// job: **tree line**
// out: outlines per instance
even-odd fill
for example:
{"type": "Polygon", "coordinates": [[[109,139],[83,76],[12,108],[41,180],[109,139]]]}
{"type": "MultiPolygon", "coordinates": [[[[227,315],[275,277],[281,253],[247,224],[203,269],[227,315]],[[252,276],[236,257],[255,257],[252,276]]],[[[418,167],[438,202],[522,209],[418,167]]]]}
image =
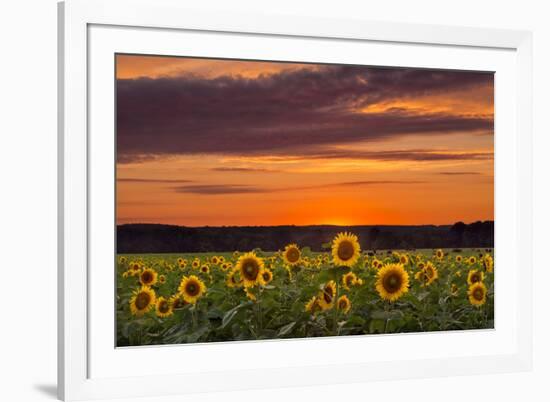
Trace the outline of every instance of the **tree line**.
{"type": "Polygon", "coordinates": [[[377,225],[363,226],[337,226],[329,225],[307,226],[235,226],[213,227],[191,227],[155,224],[127,224],[117,226],[117,253],[177,253],[246,251],[256,249],[271,251],[283,249],[286,244],[295,243],[302,247],[308,247],[314,251],[324,251],[338,232],[349,231],[359,236],[362,249],[368,250],[438,248],[492,248],[494,244],[494,221],[478,221],[469,224],[458,222],[452,225],[390,226],[377,225]]]}

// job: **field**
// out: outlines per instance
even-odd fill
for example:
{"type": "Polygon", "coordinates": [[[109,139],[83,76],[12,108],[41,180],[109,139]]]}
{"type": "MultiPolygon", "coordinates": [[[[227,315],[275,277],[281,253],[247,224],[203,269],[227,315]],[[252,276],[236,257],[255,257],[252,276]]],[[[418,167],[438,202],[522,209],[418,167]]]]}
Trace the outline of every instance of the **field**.
{"type": "Polygon", "coordinates": [[[325,246],[326,252],[315,252],[290,244],[277,252],[264,252],[257,250],[250,252],[178,254],[118,254],[117,259],[117,346],[168,344],[369,334],[494,328],[493,285],[494,281],[492,249],[464,249],[360,251],[357,238],[350,234],[343,234],[325,246]]]}

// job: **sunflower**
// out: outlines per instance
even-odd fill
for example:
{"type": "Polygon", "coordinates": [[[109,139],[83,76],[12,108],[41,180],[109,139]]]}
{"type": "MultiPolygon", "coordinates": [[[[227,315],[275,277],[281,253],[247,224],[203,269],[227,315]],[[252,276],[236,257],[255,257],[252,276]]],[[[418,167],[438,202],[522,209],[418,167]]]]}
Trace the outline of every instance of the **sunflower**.
{"type": "Polygon", "coordinates": [[[158,280],[160,284],[164,284],[166,282],[166,278],[165,275],[159,275],[158,280]]]}
{"type": "Polygon", "coordinates": [[[224,263],[225,261],[225,260],[224,256],[219,256],[218,259],[220,264],[224,263]]]}
{"type": "Polygon", "coordinates": [[[210,260],[213,265],[217,265],[219,263],[219,259],[218,256],[212,256],[211,259],[212,260],[210,260]]]}
{"type": "Polygon", "coordinates": [[[444,253],[442,249],[439,249],[435,251],[435,257],[440,260],[444,257],[444,253]]]}
{"type": "Polygon", "coordinates": [[[408,256],[404,254],[402,255],[400,255],[399,260],[400,263],[404,265],[407,265],[409,261],[408,256]]]}
{"type": "Polygon", "coordinates": [[[468,276],[467,281],[469,285],[473,285],[475,283],[482,282],[484,279],[484,273],[481,271],[475,270],[471,270],[468,272],[468,276]]]}
{"type": "Polygon", "coordinates": [[[209,274],[210,273],[210,269],[209,265],[205,264],[203,264],[200,269],[201,272],[205,274],[209,274]]]}
{"type": "Polygon", "coordinates": [[[156,301],[156,296],[154,291],[149,287],[144,285],[139,289],[134,291],[132,296],[130,300],[130,307],[132,315],[138,316],[138,317],[142,316],[146,313],[155,305],[156,301]]]}
{"type": "Polygon", "coordinates": [[[256,256],[254,252],[249,252],[239,257],[236,267],[240,274],[241,279],[245,287],[252,287],[256,285],[259,281],[260,273],[264,268],[264,263],[262,259],[256,256]]]}
{"type": "Polygon", "coordinates": [[[236,275],[238,271],[237,269],[232,269],[227,276],[226,281],[226,285],[231,288],[240,287],[242,284],[242,280],[238,280],[236,275]]]}
{"type": "Polygon", "coordinates": [[[476,263],[477,261],[476,257],[474,256],[470,256],[467,261],[469,265],[472,265],[476,263]]]}
{"type": "Polygon", "coordinates": [[[145,268],[141,273],[139,279],[141,284],[147,286],[152,286],[156,284],[158,275],[156,271],[150,268],[145,268]]]}
{"type": "Polygon", "coordinates": [[[178,290],[181,294],[185,301],[191,304],[195,304],[200,297],[206,292],[206,287],[202,281],[195,275],[192,275],[188,277],[183,277],[178,288],[178,290]]]}
{"type": "Polygon", "coordinates": [[[304,309],[306,313],[307,312],[314,314],[318,311],[322,310],[321,306],[320,306],[318,297],[317,296],[313,296],[306,304],[304,309]]]}
{"type": "Polygon", "coordinates": [[[332,243],[332,252],[333,260],[336,265],[352,267],[357,262],[361,254],[360,251],[360,247],[357,236],[346,232],[337,234],[332,243]]]}
{"type": "Polygon", "coordinates": [[[175,294],[177,295],[173,295],[169,300],[172,307],[172,310],[182,308],[187,304],[188,304],[183,298],[181,294],[175,294]]]}
{"type": "Polygon", "coordinates": [[[387,300],[391,302],[395,301],[408,291],[409,281],[409,276],[402,264],[386,264],[379,270],[377,274],[376,289],[382,299],[387,300]]]}
{"type": "Polygon", "coordinates": [[[265,268],[261,271],[260,277],[261,277],[262,286],[263,284],[264,286],[271,282],[273,278],[273,274],[272,273],[269,269],[265,268]]]}
{"type": "Polygon", "coordinates": [[[463,258],[462,257],[461,255],[457,255],[455,259],[456,262],[458,263],[462,263],[463,258]]]}
{"type": "Polygon", "coordinates": [[[301,256],[301,252],[297,245],[295,244],[290,244],[285,247],[285,248],[283,252],[283,259],[285,263],[292,266],[296,265],[300,263],[301,256]]]}
{"type": "Polygon", "coordinates": [[[342,284],[345,289],[348,290],[353,286],[360,285],[362,284],[362,280],[357,278],[357,277],[353,272],[349,272],[342,276],[342,284]]]}
{"type": "Polygon", "coordinates": [[[192,263],[192,268],[197,269],[199,268],[201,264],[200,265],[200,260],[198,259],[194,259],[192,263]]]}
{"type": "Polygon", "coordinates": [[[246,295],[248,299],[252,301],[256,301],[257,299],[256,295],[248,288],[245,287],[244,290],[246,295]]]}
{"type": "Polygon", "coordinates": [[[182,259],[181,257],[177,259],[177,263],[180,265],[184,264],[183,263],[183,257],[182,259]]]}
{"type": "Polygon", "coordinates": [[[130,269],[135,272],[136,272],[140,271],[141,267],[141,265],[137,262],[131,262],[130,265],[130,269]]]}
{"type": "Polygon", "coordinates": [[[425,286],[431,285],[439,276],[438,275],[438,271],[436,267],[430,262],[427,262],[421,272],[420,278],[425,286]]]}
{"type": "Polygon", "coordinates": [[[477,307],[482,306],[486,301],[487,290],[485,286],[482,282],[478,282],[471,285],[468,290],[468,297],[471,304],[477,307]]]}
{"type": "Polygon", "coordinates": [[[173,314],[173,309],[171,301],[166,299],[162,296],[157,299],[156,304],[156,315],[159,317],[164,318],[169,316],[173,314]]]}
{"type": "Polygon", "coordinates": [[[347,296],[346,295],[342,295],[344,296],[339,297],[337,303],[337,308],[345,313],[348,313],[351,308],[351,302],[347,296]]]}
{"type": "Polygon", "coordinates": [[[451,284],[450,292],[452,296],[457,296],[458,292],[458,288],[456,284],[452,283],[454,284],[451,284]]]}
{"type": "Polygon", "coordinates": [[[489,254],[487,254],[483,257],[482,262],[483,260],[483,265],[486,271],[490,273],[493,272],[493,267],[494,265],[492,256],[489,254]]]}
{"type": "Polygon", "coordinates": [[[125,256],[121,256],[119,259],[119,264],[125,264],[127,262],[127,258],[125,256]]]}
{"type": "Polygon", "coordinates": [[[320,307],[325,310],[332,308],[334,300],[336,296],[336,283],[332,280],[325,284],[325,285],[320,293],[318,298],[320,307]]]}

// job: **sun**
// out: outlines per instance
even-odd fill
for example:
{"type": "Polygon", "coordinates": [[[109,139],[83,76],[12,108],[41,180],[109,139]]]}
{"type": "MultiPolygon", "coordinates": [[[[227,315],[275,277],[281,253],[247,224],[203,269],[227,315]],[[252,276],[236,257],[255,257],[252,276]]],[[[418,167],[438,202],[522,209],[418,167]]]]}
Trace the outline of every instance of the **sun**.
{"type": "Polygon", "coordinates": [[[357,236],[346,232],[337,234],[332,243],[332,253],[334,264],[340,266],[346,266],[351,267],[358,261],[361,251],[357,236]]]}

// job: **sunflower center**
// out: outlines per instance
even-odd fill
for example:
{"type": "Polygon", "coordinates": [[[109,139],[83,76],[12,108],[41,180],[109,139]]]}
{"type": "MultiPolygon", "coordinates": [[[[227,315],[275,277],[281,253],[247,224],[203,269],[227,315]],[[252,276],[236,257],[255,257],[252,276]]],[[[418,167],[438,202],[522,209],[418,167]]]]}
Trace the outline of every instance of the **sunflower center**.
{"type": "Polygon", "coordinates": [[[339,258],[343,261],[346,261],[352,258],[354,254],[355,248],[354,250],[354,246],[350,241],[344,240],[339,244],[337,254],[339,258]]]}
{"type": "Polygon", "coordinates": [[[270,276],[269,273],[265,272],[267,273],[263,273],[263,278],[265,282],[266,280],[266,282],[270,280],[270,276]]]}
{"type": "Polygon", "coordinates": [[[483,290],[479,288],[477,289],[475,289],[473,293],[474,298],[479,301],[483,300],[483,290]]]}
{"type": "Polygon", "coordinates": [[[251,280],[256,280],[257,277],[259,272],[259,267],[255,260],[251,259],[250,259],[243,261],[242,272],[246,279],[251,280]]]}
{"type": "Polygon", "coordinates": [[[330,304],[332,301],[333,297],[333,293],[331,288],[325,288],[323,294],[324,299],[327,304],[330,304]]]}
{"type": "Polygon", "coordinates": [[[152,275],[149,271],[147,271],[142,274],[142,281],[145,283],[149,283],[153,280],[152,275]]]}
{"type": "Polygon", "coordinates": [[[193,282],[188,282],[185,288],[187,294],[191,296],[196,296],[199,292],[199,287],[197,283],[193,282]]]}
{"type": "Polygon", "coordinates": [[[351,276],[347,276],[345,280],[346,286],[351,286],[353,284],[353,280],[354,278],[350,275],[351,276]]]}
{"type": "Polygon", "coordinates": [[[300,252],[297,248],[293,247],[287,251],[286,256],[289,262],[294,263],[298,261],[300,257],[300,252]]]}
{"type": "Polygon", "coordinates": [[[168,302],[163,300],[159,304],[159,310],[161,313],[165,313],[169,311],[169,304],[168,302]]]}
{"type": "Polygon", "coordinates": [[[480,280],[479,274],[473,274],[471,278],[471,281],[474,283],[481,281],[480,280]]]}
{"type": "Polygon", "coordinates": [[[138,310],[142,310],[146,308],[150,303],[151,302],[151,298],[149,294],[145,292],[142,292],[137,295],[135,302],[136,307],[138,310]]]}
{"type": "Polygon", "coordinates": [[[394,293],[400,289],[401,285],[401,277],[398,273],[392,272],[385,276],[383,280],[383,285],[385,290],[389,293],[394,293]]]}
{"type": "Polygon", "coordinates": [[[339,303],[340,310],[341,309],[345,309],[347,306],[347,302],[345,300],[341,300],[339,303]]]}

